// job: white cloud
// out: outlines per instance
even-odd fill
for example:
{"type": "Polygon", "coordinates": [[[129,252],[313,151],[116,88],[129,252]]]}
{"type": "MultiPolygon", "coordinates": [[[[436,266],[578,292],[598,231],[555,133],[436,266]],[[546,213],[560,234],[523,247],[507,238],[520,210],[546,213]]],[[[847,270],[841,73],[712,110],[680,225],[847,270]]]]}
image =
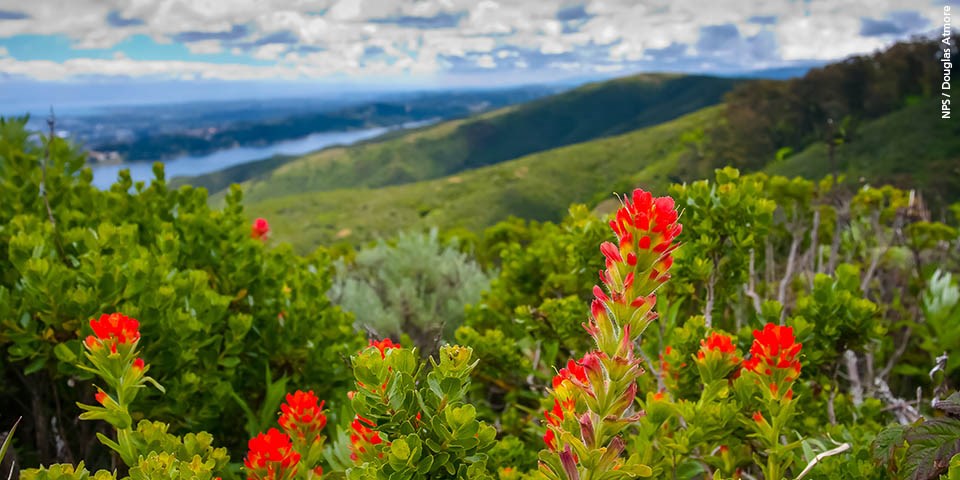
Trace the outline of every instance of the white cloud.
{"type": "Polygon", "coordinates": [[[186,45],[191,54],[214,54],[221,53],[223,49],[221,42],[214,40],[204,40],[206,41],[188,42],[186,45]]]}
{"type": "Polygon", "coordinates": [[[0,46],[0,58],[5,57],[9,55],[9,53],[6,47],[0,46]]]}
{"type": "MultiPolygon", "coordinates": [[[[576,5],[566,0],[117,0],[28,1],[0,0],[4,9],[25,13],[29,19],[4,22],[3,36],[26,34],[64,35],[71,39],[77,58],[66,62],[18,61],[1,49],[2,72],[48,78],[92,74],[193,76],[210,74],[218,78],[312,77],[318,75],[372,76],[440,73],[456,65],[454,56],[484,68],[554,68],[563,70],[610,71],[623,62],[653,62],[665,51],[696,57],[702,54],[696,47],[704,27],[731,24],[743,39],[767,34],[776,45],[774,63],[835,59],[884,47],[894,38],[861,36],[862,17],[883,19],[890,12],[912,9],[929,20],[931,27],[939,24],[936,8],[919,8],[915,0],[704,0],[681,2],[673,0],[584,0],[581,18],[558,19],[559,9],[576,5]],[[197,41],[182,42],[192,55],[226,52],[275,63],[269,67],[197,63],[187,58],[177,61],[135,62],[126,58],[107,60],[84,59],[84,49],[114,47],[133,35],[147,35],[159,44],[179,40],[184,34],[197,41]],[[753,17],[775,17],[775,24],[757,23],[753,17]],[[382,50],[382,55],[364,58],[367,48],[382,50]]],[[[727,61],[742,61],[744,69],[756,66],[757,58],[732,56],[727,61]]]]}

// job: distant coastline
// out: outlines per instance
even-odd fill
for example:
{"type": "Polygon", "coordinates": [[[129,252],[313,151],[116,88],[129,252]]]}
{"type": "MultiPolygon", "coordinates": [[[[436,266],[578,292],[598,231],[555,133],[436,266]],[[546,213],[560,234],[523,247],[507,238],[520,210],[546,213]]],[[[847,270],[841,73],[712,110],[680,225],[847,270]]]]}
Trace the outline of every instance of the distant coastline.
{"type": "MultiPolygon", "coordinates": [[[[277,156],[298,156],[336,146],[344,146],[375,138],[390,132],[399,130],[417,128],[435,123],[440,119],[430,119],[421,121],[407,122],[394,126],[335,132],[319,132],[297,139],[280,141],[264,146],[251,147],[247,146],[235,146],[203,155],[185,155],[167,160],[160,160],[165,166],[165,175],[168,180],[177,177],[202,175],[277,156]]],[[[108,160],[103,163],[97,162],[90,165],[93,171],[93,185],[104,190],[114,183],[120,170],[129,170],[133,182],[140,181],[148,182],[153,179],[153,162],[142,161],[134,162],[121,162],[108,160]]]]}

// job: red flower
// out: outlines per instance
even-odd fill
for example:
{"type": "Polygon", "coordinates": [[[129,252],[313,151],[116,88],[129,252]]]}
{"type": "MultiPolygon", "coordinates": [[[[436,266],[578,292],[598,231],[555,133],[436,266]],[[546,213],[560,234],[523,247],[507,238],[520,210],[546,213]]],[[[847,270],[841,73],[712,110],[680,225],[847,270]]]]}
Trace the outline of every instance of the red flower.
{"type": "Polygon", "coordinates": [[[102,390],[97,390],[99,391],[95,394],[95,398],[97,402],[104,406],[107,406],[107,402],[109,401],[109,396],[102,390]]]}
{"type": "Polygon", "coordinates": [[[789,369],[794,370],[796,376],[800,374],[801,364],[796,358],[802,348],[802,344],[796,343],[792,328],[779,326],[769,322],[762,331],[754,330],[755,339],[750,350],[751,358],[744,362],[744,368],[759,373],[766,373],[773,369],[789,369]]]}
{"type": "Polygon", "coordinates": [[[260,434],[249,441],[248,446],[249,450],[244,465],[248,473],[248,480],[275,480],[292,478],[296,473],[296,466],[300,459],[300,455],[293,448],[290,438],[275,428],[271,428],[268,432],[260,434]]]}
{"type": "Polygon", "coordinates": [[[653,310],[657,298],[653,294],[658,287],[669,279],[673,260],[671,254],[677,247],[675,239],[682,229],[673,199],[669,197],[655,197],[641,189],[636,189],[631,196],[622,197],[623,205],[617,212],[610,225],[617,237],[617,243],[607,242],[601,244],[600,249],[605,259],[605,270],[600,271],[600,278],[606,288],[594,287],[595,301],[591,308],[592,320],[584,326],[597,342],[601,350],[606,350],[615,341],[613,332],[629,325],[634,336],[639,335],[657,317],[653,310]]]}
{"type": "Polygon", "coordinates": [[[556,440],[555,435],[552,429],[548,428],[543,438],[546,445],[551,451],[556,451],[556,440]]]}
{"type": "Polygon", "coordinates": [[[760,423],[764,422],[765,420],[761,412],[760,411],[756,411],[753,415],[752,417],[755,422],[760,423]]]}
{"type": "Polygon", "coordinates": [[[286,395],[286,403],[281,405],[281,414],[278,423],[290,437],[306,443],[312,443],[319,439],[321,433],[327,422],[327,418],[323,412],[324,402],[318,400],[313,391],[305,392],[299,390],[294,393],[286,395]]]}
{"type": "Polygon", "coordinates": [[[697,358],[701,360],[705,359],[708,353],[713,352],[719,353],[723,357],[728,357],[731,364],[739,363],[740,359],[734,354],[736,347],[733,343],[731,337],[716,332],[712,332],[705,340],[701,340],[701,347],[697,354],[697,358]]]}
{"type": "Polygon", "coordinates": [[[385,359],[386,351],[390,349],[401,348],[399,344],[393,342],[391,338],[387,338],[382,340],[376,341],[370,338],[368,347],[373,346],[377,348],[380,352],[383,359],[384,357],[385,359]]]}
{"type": "Polygon", "coordinates": [[[132,364],[132,368],[138,373],[142,372],[143,371],[145,367],[145,363],[143,359],[138,357],[139,358],[136,358],[132,364]]]}
{"type": "Polygon", "coordinates": [[[260,240],[265,240],[270,230],[269,224],[265,219],[261,218],[257,218],[253,223],[251,227],[251,237],[260,240]]]}
{"type": "Polygon", "coordinates": [[[560,369],[558,373],[553,379],[553,385],[554,389],[558,388],[564,380],[570,380],[575,384],[586,385],[588,380],[584,367],[573,359],[568,361],[567,367],[560,369]]]}
{"type": "Polygon", "coordinates": [[[359,460],[359,455],[368,453],[368,448],[381,444],[383,441],[378,432],[372,428],[377,427],[374,421],[365,418],[357,414],[351,424],[351,428],[352,432],[350,436],[351,446],[352,452],[350,458],[355,461],[359,460]]]}
{"type": "Polygon", "coordinates": [[[754,330],[754,340],[750,352],[751,357],[743,363],[743,370],[752,372],[761,377],[762,383],[769,386],[769,390],[774,398],[779,398],[779,392],[785,392],[784,396],[788,399],[792,398],[792,391],[789,386],[794,382],[801,372],[801,363],[797,359],[803,344],[796,343],[792,328],[768,323],[762,331],[754,330]]]}
{"type": "Polygon", "coordinates": [[[90,319],[90,325],[94,332],[94,335],[88,336],[84,341],[85,346],[92,351],[98,350],[104,346],[110,346],[111,352],[116,353],[118,344],[131,345],[135,343],[140,339],[139,322],[135,319],[126,316],[120,313],[114,313],[110,314],[103,314],[98,320],[90,319]]]}
{"type": "Polygon", "coordinates": [[[559,426],[564,418],[564,413],[559,400],[555,399],[553,409],[544,411],[544,416],[548,424],[555,426],[559,426]]]}

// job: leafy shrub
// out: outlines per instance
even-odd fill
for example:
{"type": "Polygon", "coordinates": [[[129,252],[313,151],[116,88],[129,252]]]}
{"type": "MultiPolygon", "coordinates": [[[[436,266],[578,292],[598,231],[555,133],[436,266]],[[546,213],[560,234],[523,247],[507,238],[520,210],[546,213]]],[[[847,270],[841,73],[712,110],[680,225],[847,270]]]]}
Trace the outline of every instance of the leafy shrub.
{"type": "Polygon", "coordinates": [[[132,182],[125,171],[107,192],[92,187],[90,170],[83,167],[84,155],[59,138],[31,140],[23,120],[0,120],[0,237],[0,342],[4,372],[0,411],[18,411],[26,405],[21,434],[25,463],[86,458],[88,465],[106,465],[106,459],[93,454],[95,429],[77,422],[76,401],[87,401],[95,393],[85,383],[90,374],[73,366],[81,354],[85,320],[117,309],[144,320],[144,351],[158,370],[157,380],[168,388],[168,393],[146,392],[130,415],[134,420],[147,417],[170,423],[172,431],[209,430],[234,451],[240,451],[247,438],[243,423],[229,421],[257,408],[264,398],[264,371],[326,396],[346,390],[349,373],[343,359],[363,344],[349,323],[349,317],[330,304],[325,295],[330,286],[330,261],[323,249],[301,258],[286,246],[273,247],[250,236],[250,224],[242,211],[240,190],[231,192],[222,211],[210,209],[203,189],[167,190],[161,164],[154,167],[157,179],[148,186],[132,182]]]}
{"type": "Polygon", "coordinates": [[[401,334],[408,334],[419,348],[428,353],[434,351],[440,339],[453,339],[453,333],[463,320],[465,305],[476,301],[489,283],[488,277],[475,262],[457,248],[455,239],[445,246],[439,241],[437,231],[433,230],[428,234],[403,233],[393,242],[382,241],[370,248],[359,251],[350,262],[342,259],[336,263],[337,275],[330,291],[332,301],[355,315],[357,329],[368,330],[378,337],[400,338],[401,334]]]}

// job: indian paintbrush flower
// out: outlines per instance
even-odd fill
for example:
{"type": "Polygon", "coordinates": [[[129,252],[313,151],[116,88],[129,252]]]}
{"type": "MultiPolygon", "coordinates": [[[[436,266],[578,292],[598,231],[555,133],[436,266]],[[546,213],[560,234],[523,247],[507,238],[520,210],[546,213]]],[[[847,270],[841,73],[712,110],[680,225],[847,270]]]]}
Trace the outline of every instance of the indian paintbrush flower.
{"type": "Polygon", "coordinates": [[[758,410],[752,414],[752,422],[746,421],[747,425],[754,430],[767,455],[767,464],[761,467],[765,478],[781,478],[793,460],[782,452],[781,438],[784,429],[795,413],[792,386],[801,373],[801,363],[797,360],[803,346],[796,342],[792,328],[769,323],[762,330],[753,331],[754,340],[750,350],[750,358],[744,361],[738,381],[751,382],[757,386],[761,396],[760,400],[764,411],[758,410]]]}
{"type": "Polygon", "coordinates": [[[251,227],[251,237],[262,241],[266,240],[270,230],[270,227],[267,221],[263,218],[256,218],[251,227]]]}
{"type": "Polygon", "coordinates": [[[624,444],[620,432],[644,413],[633,411],[637,388],[637,378],[644,372],[634,350],[637,339],[655,318],[656,289],[670,278],[669,271],[673,263],[672,252],[678,247],[674,240],[682,229],[673,200],[668,197],[655,198],[649,193],[637,188],[632,195],[622,197],[623,205],[610,223],[618,242],[604,242],[600,247],[606,267],[599,275],[603,285],[594,286],[590,320],[583,326],[595,342],[597,349],[584,355],[580,361],[571,360],[559,370],[552,383],[553,407],[544,413],[547,428],[544,440],[549,450],[540,454],[540,471],[551,479],[579,479],[589,464],[592,477],[616,470],[623,474],[649,474],[649,467],[619,458],[624,444]],[[575,412],[579,405],[585,406],[585,411],[575,412]],[[569,418],[576,422],[564,422],[569,418]]]}
{"type": "Polygon", "coordinates": [[[118,353],[118,345],[133,346],[140,340],[139,322],[135,319],[126,316],[120,313],[104,314],[97,320],[91,319],[89,323],[94,333],[84,340],[85,347],[90,351],[95,351],[106,346],[113,353],[118,353]]]}
{"type": "Polygon", "coordinates": [[[743,372],[751,372],[757,382],[766,387],[773,399],[778,399],[782,396],[792,398],[792,384],[798,378],[801,371],[801,364],[797,358],[802,348],[802,344],[796,343],[792,328],[769,323],[761,330],[755,330],[753,334],[755,338],[750,350],[750,358],[743,362],[743,372]]]}
{"type": "Polygon", "coordinates": [[[297,470],[297,465],[300,460],[300,454],[294,450],[290,437],[275,428],[271,428],[266,433],[262,433],[248,441],[248,454],[244,461],[244,466],[247,472],[248,480],[285,480],[295,477],[297,470]]]}
{"type": "MultiPolygon", "coordinates": [[[[376,426],[375,422],[359,415],[356,415],[350,426],[351,430],[350,440],[352,452],[350,458],[355,461],[360,461],[361,457],[374,453],[376,450],[376,446],[384,443],[379,433],[374,429],[376,426]]],[[[382,456],[382,452],[377,454],[382,456]]]]}
{"type": "Polygon", "coordinates": [[[294,393],[286,395],[286,402],[281,405],[281,415],[278,422],[282,429],[295,441],[308,445],[322,440],[322,431],[326,425],[327,418],[323,411],[324,401],[319,401],[313,391],[305,392],[298,390],[294,393]]]}
{"type": "Polygon", "coordinates": [[[734,371],[740,363],[740,359],[736,352],[736,348],[731,337],[717,332],[712,332],[707,338],[701,341],[701,346],[696,355],[696,362],[702,381],[706,384],[716,380],[727,378],[730,373],[734,371]]]}

